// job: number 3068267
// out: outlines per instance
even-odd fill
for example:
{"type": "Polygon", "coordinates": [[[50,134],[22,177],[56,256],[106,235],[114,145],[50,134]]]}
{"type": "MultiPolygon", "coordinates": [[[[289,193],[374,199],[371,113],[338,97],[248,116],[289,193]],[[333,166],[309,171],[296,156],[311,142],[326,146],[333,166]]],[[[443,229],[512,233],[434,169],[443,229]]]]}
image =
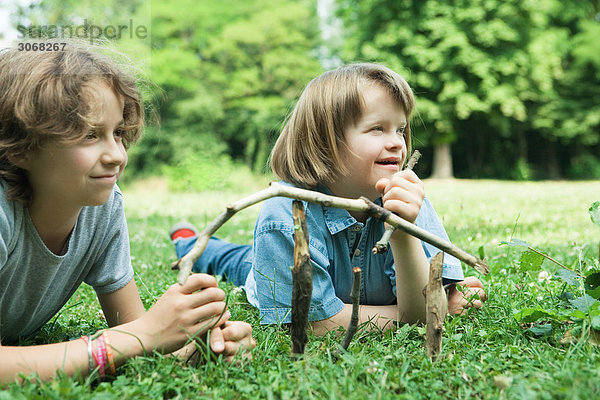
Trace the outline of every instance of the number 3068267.
{"type": "Polygon", "coordinates": [[[28,42],[22,43],[18,43],[18,50],[21,51],[61,51],[65,48],[67,43],[56,43],[34,42],[32,43],[28,42]]]}

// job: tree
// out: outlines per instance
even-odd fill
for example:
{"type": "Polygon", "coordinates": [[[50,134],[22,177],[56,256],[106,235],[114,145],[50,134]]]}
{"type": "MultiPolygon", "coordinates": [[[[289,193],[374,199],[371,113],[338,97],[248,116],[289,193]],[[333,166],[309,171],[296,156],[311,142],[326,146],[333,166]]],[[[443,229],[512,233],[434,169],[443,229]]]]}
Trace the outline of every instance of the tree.
{"type": "Polygon", "coordinates": [[[161,116],[165,124],[177,134],[177,143],[173,146],[183,152],[214,151],[213,144],[234,157],[244,159],[248,165],[258,170],[263,167],[280,124],[305,84],[322,69],[313,53],[319,44],[314,3],[309,1],[296,2],[287,0],[274,3],[264,0],[240,1],[206,0],[201,2],[180,0],[176,7],[172,3],[162,3],[153,8],[153,31],[152,78],[168,96],[161,108],[161,116]],[[210,143],[211,150],[206,148],[206,142],[210,143]]]}
{"type": "MultiPolygon", "coordinates": [[[[597,137],[596,111],[594,105],[571,101],[575,97],[597,89],[597,66],[591,54],[598,54],[595,44],[589,44],[589,35],[596,31],[599,24],[581,21],[598,11],[594,1],[587,2],[584,7],[575,2],[498,0],[448,1],[338,0],[339,14],[345,24],[346,42],[344,60],[366,59],[382,62],[406,76],[416,94],[418,112],[416,122],[425,121],[423,129],[416,129],[418,142],[435,147],[433,176],[448,177],[452,169],[450,149],[460,152],[456,164],[462,175],[530,178],[529,159],[539,148],[549,147],[560,136],[576,137],[565,127],[560,133],[550,131],[551,126],[556,127],[556,106],[564,110],[560,118],[566,126],[578,121],[579,139],[597,137]],[[577,90],[566,97],[561,89],[586,74],[594,84],[585,88],[579,83],[577,90]],[[588,72],[583,68],[569,69],[568,79],[562,79],[570,58],[576,66],[585,64],[588,72]],[[574,39],[576,49],[566,44],[574,39]],[[565,119],[569,109],[573,116],[565,119]],[[544,124],[548,130],[540,130],[544,124]]],[[[537,161],[548,165],[552,156],[537,161]]],[[[556,160],[556,149],[550,149],[556,160]]]]}

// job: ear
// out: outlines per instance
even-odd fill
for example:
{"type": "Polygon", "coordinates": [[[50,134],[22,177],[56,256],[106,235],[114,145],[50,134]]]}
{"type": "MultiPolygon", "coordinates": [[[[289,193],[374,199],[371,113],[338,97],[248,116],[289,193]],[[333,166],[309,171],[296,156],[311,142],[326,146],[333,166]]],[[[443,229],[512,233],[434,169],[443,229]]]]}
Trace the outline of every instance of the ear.
{"type": "Polygon", "coordinates": [[[15,156],[17,155],[7,155],[7,158],[9,162],[18,167],[22,169],[27,170],[29,169],[30,156],[29,153],[25,153],[27,154],[15,156]]]}

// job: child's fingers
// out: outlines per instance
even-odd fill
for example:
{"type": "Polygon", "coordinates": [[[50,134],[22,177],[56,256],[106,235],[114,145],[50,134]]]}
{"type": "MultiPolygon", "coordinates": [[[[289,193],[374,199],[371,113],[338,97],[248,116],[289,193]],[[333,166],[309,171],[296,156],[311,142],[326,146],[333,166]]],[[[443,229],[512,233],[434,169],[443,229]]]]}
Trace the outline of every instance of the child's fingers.
{"type": "MultiPolygon", "coordinates": [[[[487,296],[483,288],[476,286],[468,286],[477,283],[466,279],[450,288],[449,297],[449,312],[452,314],[464,314],[468,308],[474,308],[478,309],[483,307],[483,302],[486,302],[487,296]]],[[[478,285],[481,282],[476,278],[470,277],[477,281],[478,285]]]]}
{"type": "MultiPolygon", "coordinates": [[[[423,183],[413,171],[408,170],[406,171],[401,171],[393,175],[390,179],[386,178],[381,178],[376,184],[376,188],[383,196],[383,200],[394,198],[399,195],[406,194],[410,195],[417,199],[421,199],[424,198],[425,192],[423,183]]],[[[408,197],[407,200],[411,200],[408,197]]]]}
{"type": "Polygon", "coordinates": [[[457,284],[462,287],[462,291],[464,292],[465,297],[473,296],[474,294],[478,295],[480,300],[485,301],[487,300],[487,294],[483,288],[483,283],[477,278],[473,276],[469,276],[462,281],[457,284]]]}
{"type": "Polygon", "coordinates": [[[256,341],[251,337],[242,339],[241,341],[225,341],[225,348],[223,354],[227,356],[232,356],[238,353],[242,352],[246,353],[255,348],[256,346],[256,341]]]}
{"type": "Polygon", "coordinates": [[[226,322],[229,318],[230,314],[228,310],[225,302],[212,302],[196,308],[191,311],[188,318],[190,322],[194,323],[204,323],[208,321],[210,325],[219,326],[226,322]]]}
{"type": "Polygon", "coordinates": [[[188,295],[190,300],[189,299],[191,308],[195,308],[214,302],[220,302],[224,300],[226,296],[224,291],[222,289],[215,287],[210,287],[212,288],[207,288],[188,295]]]}
{"type": "Polygon", "coordinates": [[[188,278],[183,286],[181,286],[181,292],[185,294],[190,294],[195,292],[199,290],[211,287],[218,287],[216,279],[212,276],[207,274],[191,274],[188,278]]]}
{"type": "Polygon", "coordinates": [[[472,287],[467,289],[469,293],[464,296],[468,299],[470,299],[474,298],[483,302],[487,300],[487,295],[485,291],[481,288],[472,288],[472,287]]]}
{"type": "Polygon", "coordinates": [[[382,201],[386,209],[390,209],[388,202],[399,202],[404,203],[410,205],[416,205],[420,210],[424,197],[424,193],[418,190],[408,187],[395,186],[389,189],[382,197],[382,201]]]}
{"type": "Polygon", "coordinates": [[[210,347],[213,352],[219,354],[225,350],[225,341],[223,335],[222,329],[219,327],[215,327],[217,328],[212,329],[210,333],[210,347]]]}
{"type": "Polygon", "coordinates": [[[241,321],[228,321],[223,328],[223,332],[225,340],[230,341],[240,341],[246,338],[252,338],[252,326],[248,323],[241,321]]]}
{"type": "Polygon", "coordinates": [[[252,326],[246,322],[240,321],[228,321],[223,329],[223,333],[225,341],[225,349],[223,353],[226,356],[232,356],[238,353],[249,353],[249,351],[256,347],[256,342],[252,335],[252,326]]]}
{"type": "Polygon", "coordinates": [[[391,179],[385,178],[380,178],[376,183],[375,187],[377,191],[383,195],[385,193],[385,189],[388,187],[390,180],[391,179]]]}
{"type": "Polygon", "coordinates": [[[396,173],[392,179],[398,177],[399,177],[408,181],[412,183],[418,184],[422,184],[421,180],[418,176],[413,170],[406,169],[396,173]]]}
{"type": "Polygon", "coordinates": [[[465,299],[460,306],[453,311],[454,314],[461,314],[461,315],[466,313],[468,308],[472,308],[479,309],[483,307],[483,303],[482,301],[473,299],[469,300],[465,299]]]}

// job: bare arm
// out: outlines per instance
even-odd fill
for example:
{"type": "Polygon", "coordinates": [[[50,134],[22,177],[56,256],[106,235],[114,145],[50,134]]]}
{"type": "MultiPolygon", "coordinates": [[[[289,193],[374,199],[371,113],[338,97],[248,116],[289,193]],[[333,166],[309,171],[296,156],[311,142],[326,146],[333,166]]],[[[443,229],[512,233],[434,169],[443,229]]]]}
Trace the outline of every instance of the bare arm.
{"type": "MultiPolygon", "coordinates": [[[[132,357],[156,350],[165,353],[169,353],[183,346],[190,336],[203,335],[213,326],[224,324],[230,316],[225,311],[224,292],[218,288],[214,278],[203,274],[194,274],[183,287],[178,284],[172,285],[150,310],[144,313],[134,282],[115,292],[102,296],[101,302],[109,323],[112,327],[108,332],[116,366],[132,357]],[[117,326],[113,324],[120,318],[123,324],[117,326]]],[[[59,369],[70,375],[80,374],[85,375],[89,374],[87,346],[82,339],[73,341],[39,346],[0,346],[0,382],[12,382],[22,373],[26,376],[36,372],[42,380],[50,380],[59,369]]]]}
{"type": "MultiPolygon", "coordinates": [[[[83,340],[73,340],[75,341],[36,346],[0,346],[0,357],[3,361],[0,367],[0,382],[11,382],[21,373],[27,376],[36,372],[42,380],[50,380],[58,370],[63,370],[66,374],[71,376],[79,373],[85,375],[89,373],[88,353],[87,346],[83,340]]],[[[117,315],[122,315],[123,322],[129,322],[140,316],[144,311],[143,307],[139,298],[135,283],[133,280],[121,289],[109,294],[99,295],[99,299],[103,308],[105,315],[110,326],[116,326],[117,315]],[[119,308],[120,304],[125,306],[119,308]]],[[[126,358],[142,353],[142,345],[132,336],[114,332],[109,332],[110,341],[116,349],[129,349],[125,352],[121,351],[119,355],[115,354],[117,364],[121,364],[126,358]]],[[[123,325],[122,330],[128,330],[123,325]]]]}
{"type": "MultiPolygon", "coordinates": [[[[394,257],[398,314],[402,321],[410,323],[424,322],[426,314],[423,290],[428,281],[429,264],[420,240],[400,230],[396,230],[390,240],[391,247],[394,257]]],[[[413,224],[419,213],[425,194],[423,183],[412,170],[404,170],[395,174],[391,179],[383,178],[377,182],[376,187],[382,195],[383,206],[413,224]]]]}
{"type": "MultiPolygon", "coordinates": [[[[376,326],[384,331],[395,326],[394,322],[398,320],[398,309],[396,305],[378,306],[364,305],[359,308],[359,324],[369,321],[374,324],[370,327],[376,326]]],[[[342,310],[337,314],[327,319],[318,321],[314,321],[310,322],[314,335],[321,336],[328,332],[336,330],[340,327],[346,329],[350,321],[352,310],[352,304],[345,304],[342,310]]]]}
{"type": "Polygon", "coordinates": [[[426,318],[426,300],[423,294],[423,290],[427,284],[429,271],[429,264],[420,240],[401,231],[396,230],[392,236],[391,241],[391,248],[394,254],[396,287],[397,308],[401,321],[409,323],[425,322],[426,318]]]}
{"type": "Polygon", "coordinates": [[[133,279],[121,289],[109,294],[99,294],[98,298],[104,313],[104,315],[109,326],[112,327],[125,323],[130,322],[144,315],[145,309],[142,303],[134,280],[133,279]]]}

